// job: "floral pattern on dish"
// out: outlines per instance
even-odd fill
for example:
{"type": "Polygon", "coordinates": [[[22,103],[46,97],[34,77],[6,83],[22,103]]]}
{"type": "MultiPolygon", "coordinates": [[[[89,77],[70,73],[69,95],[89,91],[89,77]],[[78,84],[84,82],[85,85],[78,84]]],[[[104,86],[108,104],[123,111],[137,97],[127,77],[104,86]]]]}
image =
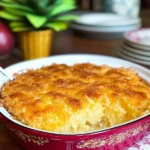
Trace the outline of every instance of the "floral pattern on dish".
{"type": "Polygon", "coordinates": [[[135,144],[127,150],[149,150],[150,148],[150,134],[145,137],[139,142],[135,144]]]}

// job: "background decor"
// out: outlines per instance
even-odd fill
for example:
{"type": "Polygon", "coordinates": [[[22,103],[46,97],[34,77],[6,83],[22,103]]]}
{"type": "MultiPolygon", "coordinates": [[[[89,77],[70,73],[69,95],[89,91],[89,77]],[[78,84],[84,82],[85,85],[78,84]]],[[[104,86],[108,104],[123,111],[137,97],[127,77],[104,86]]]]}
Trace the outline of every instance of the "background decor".
{"type": "Polygon", "coordinates": [[[75,0],[41,0],[43,1],[27,0],[22,1],[20,0],[1,0],[0,5],[1,8],[0,13],[0,18],[2,18],[8,21],[10,27],[13,32],[18,32],[17,37],[18,35],[19,48],[21,49],[23,56],[24,59],[31,59],[49,56],[51,47],[52,44],[46,43],[46,41],[47,41],[51,42],[52,40],[53,31],[59,31],[67,29],[69,21],[73,20],[77,17],[74,15],[66,14],[66,11],[67,12],[74,9],[75,7],[75,0]],[[42,51],[41,47],[43,47],[42,51]]]}
{"type": "Polygon", "coordinates": [[[133,17],[135,17],[139,15],[140,7],[140,0],[130,0],[130,2],[126,0],[102,0],[102,11],[107,12],[113,12],[121,15],[125,15],[133,17]]]}

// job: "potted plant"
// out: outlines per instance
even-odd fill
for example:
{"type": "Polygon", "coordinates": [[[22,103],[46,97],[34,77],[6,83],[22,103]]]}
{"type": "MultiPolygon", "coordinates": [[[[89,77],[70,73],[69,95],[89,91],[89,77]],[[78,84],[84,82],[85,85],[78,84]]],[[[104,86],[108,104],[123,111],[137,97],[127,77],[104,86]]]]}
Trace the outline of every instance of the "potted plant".
{"type": "Polygon", "coordinates": [[[65,30],[68,26],[68,22],[75,19],[77,17],[76,16],[65,13],[72,10],[75,9],[75,0],[1,0],[0,3],[0,18],[2,18],[8,22],[10,27],[13,32],[17,32],[17,35],[19,43],[20,49],[22,50],[24,59],[32,59],[41,57],[45,57],[49,55],[50,51],[53,34],[53,31],[58,31],[65,30]]]}

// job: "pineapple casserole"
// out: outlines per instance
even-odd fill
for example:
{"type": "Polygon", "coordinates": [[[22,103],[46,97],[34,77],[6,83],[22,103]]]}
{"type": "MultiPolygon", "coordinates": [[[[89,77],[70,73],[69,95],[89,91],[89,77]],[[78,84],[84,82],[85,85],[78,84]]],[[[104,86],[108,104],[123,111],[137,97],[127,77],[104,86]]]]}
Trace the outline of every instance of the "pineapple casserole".
{"type": "Polygon", "coordinates": [[[33,70],[27,70],[27,72],[20,74],[16,74],[15,79],[4,84],[2,88],[0,104],[17,120],[28,126],[52,132],[69,133],[79,133],[93,131],[102,129],[123,123],[147,114],[150,112],[150,85],[134,71],[132,69],[122,68],[113,68],[105,65],[99,66],[88,63],[82,63],[71,66],[63,64],[53,64],[49,66],[45,66],[39,69],[33,70]]]}

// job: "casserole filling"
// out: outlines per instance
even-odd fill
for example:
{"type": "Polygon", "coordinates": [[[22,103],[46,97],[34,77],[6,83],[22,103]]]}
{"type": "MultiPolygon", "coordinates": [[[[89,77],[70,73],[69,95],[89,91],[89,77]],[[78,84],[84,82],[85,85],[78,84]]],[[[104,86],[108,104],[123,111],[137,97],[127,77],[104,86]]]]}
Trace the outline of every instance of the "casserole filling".
{"type": "Polygon", "coordinates": [[[150,112],[150,85],[134,71],[132,69],[120,68],[112,68],[108,66],[99,66],[88,63],[83,63],[81,64],[76,64],[72,66],[68,66],[64,64],[55,64],[34,70],[28,70],[27,72],[20,74],[16,74],[14,80],[8,82],[2,87],[1,98],[0,102],[15,119],[29,126],[47,131],[58,132],[79,133],[97,130],[109,127],[126,122],[144,115],[150,112]]]}

